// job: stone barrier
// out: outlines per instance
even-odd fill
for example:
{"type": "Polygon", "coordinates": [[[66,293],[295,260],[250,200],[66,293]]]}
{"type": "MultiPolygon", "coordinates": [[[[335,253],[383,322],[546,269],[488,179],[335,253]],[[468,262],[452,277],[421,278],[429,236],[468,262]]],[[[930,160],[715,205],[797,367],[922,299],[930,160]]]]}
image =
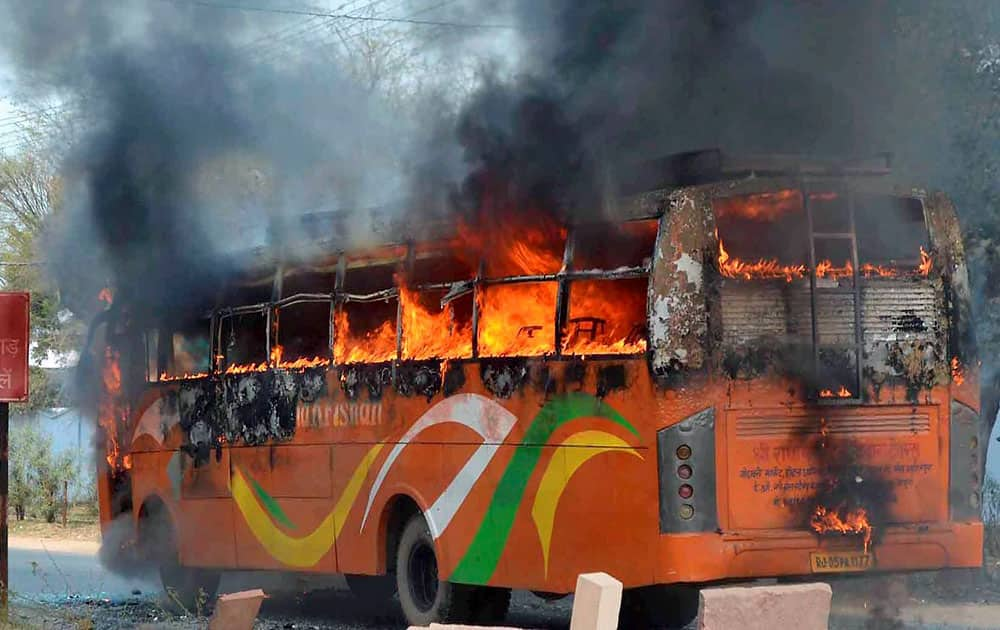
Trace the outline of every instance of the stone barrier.
{"type": "Polygon", "coordinates": [[[262,602],[266,595],[260,588],[231,594],[222,595],[218,597],[212,617],[209,623],[209,630],[252,630],[255,621],[262,602]]]}
{"type": "Polygon", "coordinates": [[[832,592],[831,587],[823,582],[806,584],[708,588],[701,590],[697,626],[699,630],[772,630],[776,628],[791,630],[827,630],[830,611],[832,592]]]}

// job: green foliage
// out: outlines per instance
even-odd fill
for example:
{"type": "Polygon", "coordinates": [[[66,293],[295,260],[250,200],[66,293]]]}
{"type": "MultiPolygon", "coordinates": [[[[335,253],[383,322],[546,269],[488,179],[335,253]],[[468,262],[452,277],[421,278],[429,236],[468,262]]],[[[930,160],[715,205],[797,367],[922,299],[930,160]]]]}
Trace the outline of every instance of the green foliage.
{"type": "Polygon", "coordinates": [[[68,452],[53,454],[51,438],[42,432],[32,423],[21,423],[13,426],[10,433],[9,478],[9,500],[19,521],[27,515],[39,516],[49,522],[54,522],[62,507],[64,483],[72,484],[77,476],[72,454],[68,452]]]}
{"type": "MultiPolygon", "coordinates": [[[[46,162],[29,155],[16,159],[0,158],[0,291],[30,291],[32,359],[38,361],[53,352],[62,354],[77,349],[85,326],[63,306],[58,288],[46,275],[45,258],[41,246],[50,223],[56,215],[61,196],[58,179],[46,162]]],[[[64,404],[60,395],[61,388],[48,373],[34,366],[31,371],[31,395],[28,402],[14,407],[15,413],[22,414],[64,404]]]]}

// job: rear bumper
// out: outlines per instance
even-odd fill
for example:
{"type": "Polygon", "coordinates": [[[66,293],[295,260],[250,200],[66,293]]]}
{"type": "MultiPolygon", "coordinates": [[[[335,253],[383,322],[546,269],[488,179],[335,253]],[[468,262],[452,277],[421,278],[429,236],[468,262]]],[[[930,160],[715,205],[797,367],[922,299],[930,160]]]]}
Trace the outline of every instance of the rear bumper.
{"type": "MultiPolygon", "coordinates": [[[[858,549],[858,545],[846,539],[821,538],[809,532],[781,530],[758,530],[742,533],[694,533],[663,535],[659,536],[657,583],[696,583],[738,578],[772,577],[809,574],[811,570],[810,555],[813,551],[840,549],[858,549]]],[[[980,567],[982,563],[983,543],[983,523],[975,521],[889,527],[872,547],[875,571],[890,571],[980,567]]]]}

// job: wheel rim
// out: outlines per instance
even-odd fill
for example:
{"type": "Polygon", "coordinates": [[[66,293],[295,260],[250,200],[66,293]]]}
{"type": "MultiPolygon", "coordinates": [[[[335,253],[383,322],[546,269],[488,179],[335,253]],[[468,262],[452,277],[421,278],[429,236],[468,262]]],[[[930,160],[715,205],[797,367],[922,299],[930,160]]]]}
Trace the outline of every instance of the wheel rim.
{"type": "Polygon", "coordinates": [[[427,612],[432,608],[436,599],[439,586],[437,561],[433,547],[425,542],[419,542],[410,550],[408,566],[410,593],[412,599],[417,608],[422,612],[427,612]]]}

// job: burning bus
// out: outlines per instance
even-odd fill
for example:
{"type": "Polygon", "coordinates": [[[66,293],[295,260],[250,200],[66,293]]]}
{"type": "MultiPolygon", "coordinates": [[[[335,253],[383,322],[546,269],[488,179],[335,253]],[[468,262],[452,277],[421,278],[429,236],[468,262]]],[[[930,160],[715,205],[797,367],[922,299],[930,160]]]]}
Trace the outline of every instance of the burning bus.
{"type": "Polygon", "coordinates": [[[981,566],[983,530],[979,506],[988,425],[981,416],[965,263],[954,209],[945,196],[894,184],[886,159],[844,164],[772,157],[737,160],[713,152],[682,156],[659,164],[655,182],[618,197],[598,221],[506,220],[450,225],[389,225],[383,243],[357,252],[332,241],[308,261],[259,258],[202,313],[139,324],[117,300],[94,324],[89,349],[103,367],[100,413],[109,451],[98,479],[102,524],[126,523],[128,547],[158,562],[164,583],[183,599],[214,590],[224,570],[263,570],[345,575],[353,591],[398,600],[408,621],[454,620],[495,621],[504,616],[512,588],[552,595],[571,592],[580,572],[603,570],[624,581],[628,600],[653,609],[702,583],[831,572],[894,571],[981,566]]]}

